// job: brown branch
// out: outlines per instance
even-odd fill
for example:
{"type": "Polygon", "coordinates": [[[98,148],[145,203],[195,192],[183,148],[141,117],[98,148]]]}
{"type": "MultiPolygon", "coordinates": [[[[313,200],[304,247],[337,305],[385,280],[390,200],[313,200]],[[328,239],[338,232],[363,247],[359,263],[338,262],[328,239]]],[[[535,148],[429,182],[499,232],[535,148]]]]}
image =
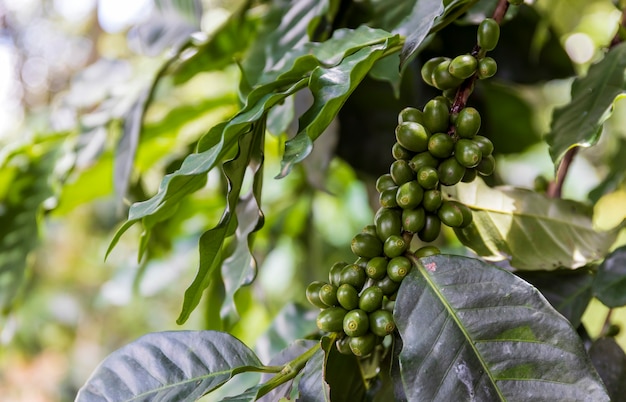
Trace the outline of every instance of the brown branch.
{"type": "Polygon", "coordinates": [[[570,166],[574,158],[578,151],[579,147],[573,147],[568,150],[564,156],[558,168],[557,173],[555,180],[549,183],[548,188],[546,194],[551,198],[560,198],[562,193],[562,188],[570,166]]]}

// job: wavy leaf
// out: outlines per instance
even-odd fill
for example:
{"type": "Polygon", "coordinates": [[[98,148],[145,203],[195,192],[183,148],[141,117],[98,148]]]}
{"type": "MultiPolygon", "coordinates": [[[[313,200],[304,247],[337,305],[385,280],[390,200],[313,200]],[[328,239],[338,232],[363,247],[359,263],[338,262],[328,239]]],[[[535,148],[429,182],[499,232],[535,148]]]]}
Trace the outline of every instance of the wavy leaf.
{"type": "Polygon", "coordinates": [[[577,202],[566,200],[549,198],[545,195],[522,189],[506,187],[498,188],[489,188],[480,179],[470,183],[462,183],[445,191],[472,209],[474,220],[468,228],[454,230],[460,241],[480,255],[491,261],[499,261],[508,260],[514,268],[522,270],[554,270],[561,267],[574,269],[603,258],[616,238],[620,228],[604,232],[595,231],[592,224],[591,208],[577,202]]]}
{"type": "Polygon", "coordinates": [[[602,124],[610,114],[607,112],[618,95],[625,90],[624,73],[626,66],[626,42],[612,48],[601,61],[591,66],[586,76],[581,78],[577,78],[572,85],[570,103],[555,110],[552,117],[551,130],[545,137],[550,147],[550,155],[557,166],[567,150],[576,146],[589,147],[595,144],[599,140],[602,124]]]}
{"type": "Polygon", "coordinates": [[[406,39],[400,55],[400,67],[402,68],[405,64],[411,60],[435,23],[435,19],[444,13],[444,3],[440,0],[431,0],[425,1],[421,0],[415,2],[413,8],[401,25],[398,30],[406,39]]]}
{"type": "Polygon", "coordinates": [[[237,374],[250,371],[258,371],[262,364],[249,348],[230,334],[214,331],[173,331],[148,334],[110,354],[97,368],[78,393],[75,402],[108,402],[165,400],[170,401],[195,401],[203,395],[216,389],[237,374]]]}
{"type": "Polygon", "coordinates": [[[593,290],[594,296],[598,298],[602,303],[611,308],[626,306],[626,246],[622,246],[611,253],[603,262],[598,269],[593,286],[593,290]]]}
{"type": "Polygon", "coordinates": [[[401,284],[395,306],[394,317],[404,344],[399,356],[402,379],[408,400],[477,401],[527,401],[531,400],[608,401],[608,396],[587,355],[580,339],[567,320],[554,310],[536,289],[509,272],[472,258],[440,255],[421,259],[401,284]]]}

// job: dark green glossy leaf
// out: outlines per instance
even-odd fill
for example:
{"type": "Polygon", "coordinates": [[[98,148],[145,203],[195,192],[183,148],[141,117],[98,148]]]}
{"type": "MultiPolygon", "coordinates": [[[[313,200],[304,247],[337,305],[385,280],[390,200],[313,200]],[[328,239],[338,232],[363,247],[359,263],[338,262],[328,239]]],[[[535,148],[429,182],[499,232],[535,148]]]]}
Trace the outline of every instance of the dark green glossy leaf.
{"type": "Polygon", "coordinates": [[[535,286],[557,311],[570,321],[570,322],[575,329],[581,324],[581,319],[592,297],[592,284],[594,280],[594,276],[589,270],[583,269],[573,271],[569,270],[543,271],[520,271],[515,274],[535,286]]]}
{"type": "Polygon", "coordinates": [[[522,270],[554,270],[560,268],[578,268],[604,258],[619,232],[619,227],[609,231],[600,232],[595,230],[592,223],[592,210],[589,206],[574,201],[550,198],[545,195],[528,190],[508,187],[488,188],[481,179],[470,183],[462,183],[445,191],[472,209],[474,219],[472,224],[466,228],[454,230],[460,241],[480,255],[492,261],[508,260],[514,268],[522,270]]]}
{"type": "MultiPolygon", "coordinates": [[[[294,342],[279,352],[269,361],[268,366],[280,366],[288,363],[304,353],[316,345],[318,341],[300,339],[294,342]]],[[[297,376],[297,377],[279,386],[260,398],[259,402],[275,402],[284,397],[291,398],[297,391],[297,385],[301,377],[297,376]]],[[[265,383],[270,380],[273,376],[272,374],[262,374],[261,383],[265,383]]]]}
{"type": "Polygon", "coordinates": [[[170,401],[195,401],[203,395],[221,386],[235,375],[246,371],[257,371],[262,364],[251,350],[232,335],[214,331],[175,331],[148,334],[112,353],[100,364],[78,393],[75,402],[108,402],[165,400],[170,401]]]}
{"type": "Polygon", "coordinates": [[[591,66],[586,76],[581,78],[577,78],[572,85],[570,103],[555,110],[552,117],[551,130],[546,136],[552,159],[557,165],[567,150],[576,146],[589,147],[596,143],[600,135],[602,124],[609,115],[609,110],[617,95],[624,92],[624,71],[626,67],[626,44],[623,43],[612,48],[601,61],[591,66]]]}
{"type": "Polygon", "coordinates": [[[436,18],[442,14],[444,10],[444,6],[442,0],[421,0],[415,2],[412,10],[408,13],[407,17],[399,28],[399,32],[406,37],[404,45],[400,55],[400,66],[402,67],[406,62],[412,58],[434,24],[436,18]]]}
{"type": "Polygon", "coordinates": [[[396,302],[394,315],[403,343],[400,359],[401,374],[408,400],[477,401],[527,401],[531,400],[608,401],[608,396],[584,349],[579,337],[568,321],[552,308],[536,289],[509,272],[475,259],[464,257],[440,255],[422,259],[403,281],[396,302]]]}
{"type": "Polygon", "coordinates": [[[54,142],[47,143],[43,142],[38,144],[31,144],[15,150],[12,155],[6,155],[6,159],[0,162],[0,312],[6,313],[10,310],[22,291],[28,268],[27,256],[37,247],[39,239],[39,226],[44,210],[42,203],[54,194],[51,175],[57,158],[57,146],[54,142]]]}
{"type": "Polygon", "coordinates": [[[334,345],[327,351],[327,360],[325,366],[324,377],[330,388],[330,401],[360,401],[364,400],[366,389],[366,383],[357,357],[353,355],[344,355],[340,353],[334,345]]]}
{"type": "Polygon", "coordinates": [[[611,253],[606,258],[599,268],[593,286],[594,296],[607,306],[612,308],[626,305],[626,246],[622,246],[611,253]]]}
{"type": "Polygon", "coordinates": [[[330,388],[324,378],[324,370],[326,359],[326,354],[324,350],[318,350],[305,365],[302,376],[298,385],[299,397],[298,401],[307,402],[330,402],[330,388]]]}
{"type": "Polygon", "coordinates": [[[613,402],[623,401],[626,394],[626,355],[614,338],[600,338],[593,342],[588,352],[591,360],[603,381],[613,402]]]}

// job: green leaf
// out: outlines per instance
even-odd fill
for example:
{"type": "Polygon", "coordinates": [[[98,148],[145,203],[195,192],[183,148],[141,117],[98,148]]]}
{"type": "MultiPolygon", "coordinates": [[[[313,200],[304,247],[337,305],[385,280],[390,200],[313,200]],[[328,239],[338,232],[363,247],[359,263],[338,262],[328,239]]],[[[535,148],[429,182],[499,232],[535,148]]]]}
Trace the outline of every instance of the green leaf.
{"type": "Polygon", "coordinates": [[[592,284],[594,280],[593,274],[586,269],[573,270],[575,271],[567,270],[545,271],[519,271],[515,274],[537,288],[556,310],[569,320],[574,328],[578,328],[581,323],[582,316],[590,302],[592,297],[592,284]]]}
{"type": "MultiPolygon", "coordinates": [[[[226,239],[234,234],[239,226],[237,215],[237,208],[240,198],[240,194],[246,171],[252,158],[252,154],[257,153],[262,143],[265,129],[264,120],[255,125],[252,131],[242,136],[239,142],[238,154],[231,160],[224,164],[224,170],[228,183],[227,205],[221,220],[216,227],[206,232],[201,236],[199,244],[200,258],[198,273],[185,293],[182,310],[176,322],[180,324],[185,322],[191,313],[197,306],[205,289],[209,286],[214,270],[219,268],[223,262],[222,248],[226,239]]],[[[236,266],[237,271],[232,273],[222,271],[222,276],[230,275],[229,279],[225,279],[225,289],[229,298],[233,297],[236,290],[239,286],[232,284],[233,279],[240,284],[248,281],[243,273],[246,269],[245,260],[250,257],[247,242],[244,238],[245,250],[239,252],[243,259],[239,261],[244,266],[236,266]],[[236,280],[237,272],[245,277],[236,280]]],[[[246,227],[245,239],[256,228],[261,218],[259,207],[255,204],[253,214],[255,218],[246,216],[244,223],[246,227]]]]}
{"type": "MultiPolygon", "coordinates": [[[[324,378],[324,370],[326,359],[326,351],[319,349],[309,360],[304,367],[302,376],[298,385],[299,397],[298,401],[307,402],[330,402],[330,389],[324,378]]],[[[331,343],[330,347],[334,347],[331,343]]]]}
{"type": "Polygon", "coordinates": [[[626,246],[622,246],[608,255],[599,268],[593,286],[594,296],[599,299],[602,303],[611,308],[625,306],[626,304],[626,246]]]}
{"type": "Polygon", "coordinates": [[[612,401],[616,402],[622,400],[626,394],[626,355],[614,338],[600,338],[593,342],[589,350],[589,355],[591,360],[603,381],[607,389],[612,401]]]}
{"type": "Polygon", "coordinates": [[[472,183],[462,183],[445,191],[468,206],[473,212],[473,223],[466,228],[454,230],[462,243],[490,261],[499,261],[508,260],[514,268],[522,270],[554,270],[561,267],[575,269],[601,259],[607,254],[619,231],[619,227],[611,231],[601,232],[594,230],[592,223],[592,209],[584,204],[568,200],[549,198],[544,194],[536,193],[529,190],[509,187],[489,188],[480,180],[476,180],[472,183]]]}
{"type": "Polygon", "coordinates": [[[617,96],[624,91],[624,71],[626,67],[626,42],[612,48],[601,61],[591,66],[586,76],[582,78],[577,78],[572,85],[570,103],[555,110],[552,117],[551,130],[545,137],[550,147],[550,155],[557,166],[567,150],[576,146],[589,147],[595,144],[599,140],[602,124],[609,115],[608,111],[617,96]]]}
{"type": "Polygon", "coordinates": [[[617,146],[615,148],[615,152],[608,164],[609,172],[601,183],[589,193],[589,199],[595,204],[602,196],[611,192],[618,188],[619,185],[623,182],[626,177],[626,139],[619,137],[617,146]]]}
{"type": "Polygon", "coordinates": [[[531,400],[608,401],[608,396],[584,349],[582,342],[567,320],[554,310],[535,288],[508,272],[478,260],[465,257],[440,255],[421,259],[403,281],[396,300],[394,316],[404,346],[399,356],[402,379],[408,400],[475,401],[527,401],[531,400]]]}
{"type": "Polygon", "coordinates": [[[400,67],[402,68],[407,62],[413,58],[423,41],[433,26],[436,18],[443,14],[444,8],[442,0],[421,0],[414,3],[413,8],[402,23],[398,30],[406,39],[400,55],[400,67]]]}
{"type": "Polygon", "coordinates": [[[57,157],[58,144],[55,142],[30,144],[13,151],[0,166],[0,313],[8,313],[21,294],[29,266],[28,261],[28,255],[36,248],[39,238],[39,226],[43,216],[43,202],[53,195],[51,171],[53,171],[57,157]]]}
{"type": "Polygon", "coordinates": [[[216,389],[225,383],[235,375],[243,372],[258,371],[262,364],[249,348],[230,334],[213,331],[173,331],[148,334],[110,354],[97,368],[78,393],[75,402],[109,402],[162,400],[173,401],[195,401],[203,395],[216,389]]]}
{"type": "Polygon", "coordinates": [[[371,69],[376,61],[384,57],[387,50],[394,47],[399,41],[399,37],[395,36],[388,39],[383,43],[365,47],[344,58],[339,65],[329,68],[317,67],[311,75],[309,86],[314,98],[314,103],[299,119],[300,132],[285,144],[285,153],[281,162],[281,172],[277,177],[281,178],[287,175],[295,163],[302,161],[312,151],[312,142],[321,135],[335,117],[350,95],[371,69]]]}
{"type": "Polygon", "coordinates": [[[332,401],[360,401],[364,400],[367,386],[363,374],[358,358],[353,355],[342,355],[333,344],[327,352],[327,359],[324,371],[324,377],[330,388],[330,397],[332,401]]]}

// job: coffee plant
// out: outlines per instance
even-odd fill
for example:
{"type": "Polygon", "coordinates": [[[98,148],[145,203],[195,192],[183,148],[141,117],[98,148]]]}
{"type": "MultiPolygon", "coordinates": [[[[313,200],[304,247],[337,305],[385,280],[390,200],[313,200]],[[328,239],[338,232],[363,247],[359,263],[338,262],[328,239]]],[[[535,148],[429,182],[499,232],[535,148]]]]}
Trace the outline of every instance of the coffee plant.
{"type": "MultiPolygon", "coordinates": [[[[175,24],[154,26],[140,41],[152,54],[170,51],[152,78],[127,99],[108,98],[110,104],[128,105],[122,116],[107,108],[106,126],[119,134],[113,165],[116,194],[131,201],[126,220],[112,238],[106,257],[114,256],[123,234],[140,227],[138,260],[151,260],[171,248],[171,239],[208,197],[220,196],[220,211],[204,211],[197,243],[199,259],[195,276],[184,292],[177,324],[185,324],[197,308],[204,312],[206,328],[149,333],[113,352],[102,361],[76,395],[77,402],[226,400],[230,401],[626,401],[626,356],[617,340],[622,328],[611,312],[626,305],[626,245],[623,235],[626,144],[619,129],[620,101],[626,91],[626,3],[605,1],[613,13],[604,26],[606,39],[591,58],[574,64],[570,42],[559,40],[563,13],[583,15],[581,2],[501,0],[289,0],[218,2],[156,0],[160,13],[176,15],[175,24]],[[262,303],[262,295],[251,291],[265,256],[281,236],[311,239],[320,230],[333,237],[354,212],[348,208],[326,220],[322,230],[313,223],[311,193],[341,193],[346,182],[333,176],[333,169],[366,185],[359,202],[372,206],[371,220],[338,251],[327,238],[322,246],[312,241],[300,248],[303,284],[294,284],[296,301],[278,314],[266,335],[273,356],[264,356],[234,334],[243,304],[262,303]],[[157,125],[147,123],[156,101],[214,71],[237,77],[236,97],[210,98],[200,105],[175,105],[157,125]],[[535,174],[533,186],[513,186],[511,178],[522,173],[513,156],[537,147],[550,154],[552,175],[535,174]],[[600,165],[603,179],[585,196],[568,198],[565,183],[578,180],[574,166],[583,154],[600,165]],[[184,143],[183,153],[168,136],[208,109],[212,116],[196,120],[204,134],[184,143]],[[149,142],[168,158],[153,195],[144,189],[153,177],[140,168],[159,158],[146,150],[149,142]],[[595,298],[610,310],[599,327],[593,329],[582,317],[595,298]],[[552,111],[548,84],[558,81],[570,96],[552,111]],[[223,17],[207,31],[200,22],[214,11],[223,17]],[[549,127],[542,137],[535,123],[543,118],[549,127]],[[290,191],[274,184],[291,180],[297,183],[290,191]],[[275,167],[269,163],[276,144],[280,146],[275,167]],[[263,180],[268,169],[276,180],[263,180]]],[[[38,221],[19,218],[54,194],[46,174],[63,147],[57,136],[38,143],[36,151],[15,149],[0,162],[31,152],[32,160],[19,192],[45,187],[29,204],[13,202],[3,191],[2,229],[1,252],[12,256],[0,271],[0,303],[6,312],[16,303],[26,251],[7,252],[16,241],[34,238],[38,221]]]]}

